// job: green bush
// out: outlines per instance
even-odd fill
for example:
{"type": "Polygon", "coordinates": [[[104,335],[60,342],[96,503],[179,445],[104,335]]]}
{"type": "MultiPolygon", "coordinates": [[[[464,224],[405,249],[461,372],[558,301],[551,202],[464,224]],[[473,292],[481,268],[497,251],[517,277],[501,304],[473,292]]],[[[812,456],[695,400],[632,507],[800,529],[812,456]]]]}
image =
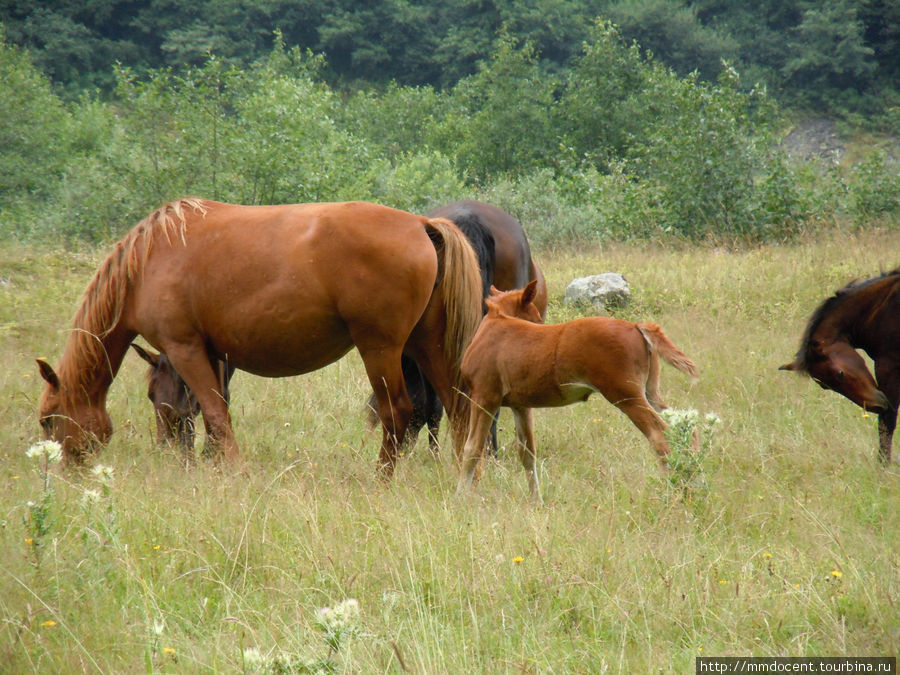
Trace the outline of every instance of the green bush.
{"type": "Polygon", "coordinates": [[[873,152],[851,169],[849,188],[852,212],[858,222],[864,224],[869,221],[898,215],[900,211],[900,172],[896,161],[889,161],[883,149],[873,152]]]}

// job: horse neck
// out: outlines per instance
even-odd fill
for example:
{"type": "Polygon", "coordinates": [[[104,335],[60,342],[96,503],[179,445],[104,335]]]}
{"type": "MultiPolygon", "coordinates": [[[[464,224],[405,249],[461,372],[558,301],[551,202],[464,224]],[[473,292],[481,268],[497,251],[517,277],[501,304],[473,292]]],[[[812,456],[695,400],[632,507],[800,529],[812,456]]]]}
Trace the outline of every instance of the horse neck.
{"type": "Polygon", "coordinates": [[[864,286],[846,298],[839,306],[835,312],[824,321],[821,329],[829,331],[835,340],[845,339],[854,347],[871,353],[875,336],[870,334],[868,327],[881,311],[885,309],[886,301],[893,292],[892,286],[897,284],[898,279],[893,277],[864,286]]]}
{"type": "Polygon", "coordinates": [[[59,365],[59,376],[62,387],[70,399],[86,400],[93,405],[104,405],[107,392],[121,365],[128,347],[134,336],[133,332],[117,327],[105,335],[97,336],[75,327],[67,342],[62,359],[59,365]]]}

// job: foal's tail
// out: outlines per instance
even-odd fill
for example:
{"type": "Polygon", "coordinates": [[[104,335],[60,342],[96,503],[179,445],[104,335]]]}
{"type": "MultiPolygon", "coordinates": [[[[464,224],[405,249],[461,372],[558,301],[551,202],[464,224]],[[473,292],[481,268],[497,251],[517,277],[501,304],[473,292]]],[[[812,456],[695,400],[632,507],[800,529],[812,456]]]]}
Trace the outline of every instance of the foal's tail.
{"type": "Polygon", "coordinates": [[[471,340],[482,318],[482,281],[477,259],[471,245],[462,232],[449,220],[442,218],[434,218],[427,221],[426,228],[438,253],[439,269],[437,283],[442,292],[445,318],[445,330],[443,342],[443,351],[453,387],[453,399],[447,407],[452,421],[460,418],[465,425],[466,399],[458,393],[461,386],[460,367],[463,355],[471,340]]]}
{"type": "Polygon", "coordinates": [[[676,347],[656,323],[640,323],[637,327],[653,351],[659,354],[661,358],[678,370],[687,374],[695,381],[699,378],[696,366],[687,356],[676,347]]]}

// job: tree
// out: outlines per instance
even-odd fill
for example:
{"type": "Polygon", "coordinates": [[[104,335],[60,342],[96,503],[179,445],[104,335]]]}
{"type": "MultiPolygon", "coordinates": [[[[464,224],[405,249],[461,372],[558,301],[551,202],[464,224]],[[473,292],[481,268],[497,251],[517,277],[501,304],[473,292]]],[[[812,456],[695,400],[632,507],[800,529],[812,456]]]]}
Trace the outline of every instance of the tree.
{"type": "Polygon", "coordinates": [[[782,69],[787,81],[794,86],[806,90],[814,99],[835,88],[862,90],[870,81],[876,67],[873,49],[865,44],[863,37],[863,25],[851,0],[835,0],[828,3],[810,5],[803,13],[801,22],[792,32],[794,38],[791,44],[793,56],[787,60],[782,69]]]}

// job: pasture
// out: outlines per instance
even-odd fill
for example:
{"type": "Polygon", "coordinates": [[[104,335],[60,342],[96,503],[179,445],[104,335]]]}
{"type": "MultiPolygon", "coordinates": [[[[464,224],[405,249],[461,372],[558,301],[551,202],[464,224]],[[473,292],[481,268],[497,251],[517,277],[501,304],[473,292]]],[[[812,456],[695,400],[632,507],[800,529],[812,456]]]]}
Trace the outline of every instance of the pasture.
{"type": "MultiPolygon", "coordinates": [[[[203,462],[186,471],[175,449],[158,449],[141,359],[130,353],[108,395],[115,434],[93,463],[112,468],[112,474],[48,469],[25,453],[40,436],[35,412],[42,385],[33,359],[43,356],[56,365],[80,295],[107,250],[72,253],[0,244],[0,657],[7,672],[692,672],[697,655],[897,655],[900,647],[900,465],[877,466],[877,420],[841,397],[777,367],[793,358],[807,319],[819,302],[852,279],[870,276],[900,265],[900,231],[834,232],[802,243],[732,252],[695,247],[667,248],[633,244],[534,251],[550,290],[549,323],[580,315],[560,301],[571,277],[606,271],[622,272],[630,282],[635,302],[616,317],[657,322],[701,370],[698,384],[663,364],[660,389],[667,404],[720,415],[697,485],[685,491],[662,475],[642,433],[599,396],[582,405],[534,412],[543,508],[530,503],[521,465],[510,448],[488,462],[470,497],[455,498],[457,471],[445,428],[440,458],[430,456],[423,436],[387,485],[375,473],[381,432],[367,429],[363,407],[370,390],[357,353],[311,375],[275,381],[236,373],[232,386],[232,417],[249,476],[219,472],[203,462]],[[341,619],[320,611],[352,598],[359,602],[341,619]]],[[[500,445],[513,442],[512,415],[501,412],[500,445]]]]}

